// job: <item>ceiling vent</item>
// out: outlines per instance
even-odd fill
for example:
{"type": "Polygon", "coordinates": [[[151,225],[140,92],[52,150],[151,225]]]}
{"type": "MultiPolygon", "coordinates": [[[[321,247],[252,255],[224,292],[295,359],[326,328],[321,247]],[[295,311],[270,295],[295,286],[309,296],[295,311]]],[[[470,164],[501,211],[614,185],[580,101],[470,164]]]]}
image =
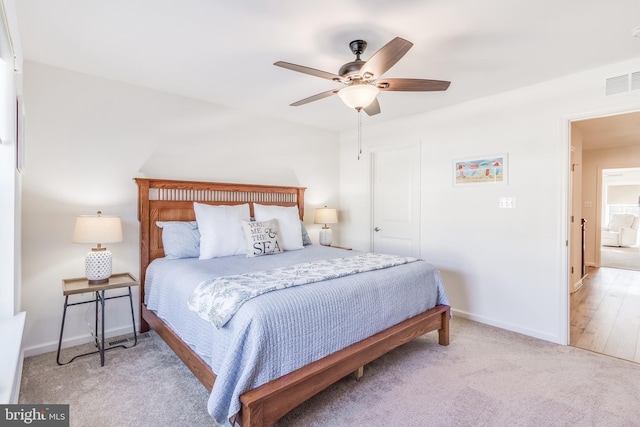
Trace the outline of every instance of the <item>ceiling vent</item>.
{"type": "Polygon", "coordinates": [[[630,75],[631,79],[631,91],[640,90],[640,72],[635,72],[630,75]]]}
{"type": "Polygon", "coordinates": [[[607,78],[605,84],[605,95],[608,96],[617,94],[624,93],[631,91],[640,90],[640,71],[628,74],[607,78]]]}

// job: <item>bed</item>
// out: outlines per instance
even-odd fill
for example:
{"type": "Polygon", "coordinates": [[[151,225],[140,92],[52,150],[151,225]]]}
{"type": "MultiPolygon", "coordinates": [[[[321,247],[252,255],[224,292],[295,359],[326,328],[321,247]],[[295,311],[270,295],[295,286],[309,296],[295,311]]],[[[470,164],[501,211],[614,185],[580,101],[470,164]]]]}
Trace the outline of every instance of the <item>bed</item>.
{"type": "MultiPolygon", "coordinates": [[[[223,328],[215,328],[193,312],[178,313],[175,318],[163,313],[160,301],[175,298],[158,296],[161,289],[190,278],[192,287],[204,278],[208,268],[224,270],[226,275],[238,273],[244,265],[261,271],[273,262],[278,265],[306,263],[309,259],[354,259],[365,254],[314,245],[272,256],[249,258],[239,255],[230,258],[205,260],[166,260],[161,231],[157,223],[195,221],[194,204],[233,206],[248,204],[253,218],[255,208],[267,206],[296,207],[300,221],[304,214],[304,187],[270,186],[136,178],[138,189],[138,214],[140,222],[140,331],[155,330],[212,394],[209,404],[210,413],[215,390],[233,382],[222,356],[210,356],[211,346],[231,340],[231,331],[243,322],[257,324],[258,314],[246,314],[264,300],[270,308],[284,300],[283,305],[292,306],[290,300],[319,305],[327,295],[338,292],[335,287],[325,291],[322,286],[299,286],[262,295],[243,304],[223,328]],[[171,273],[168,264],[179,263],[190,270],[171,273]],[[199,341],[202,336],[206,336],[204,344],[199,341]]],[[[361,375],[363,366],[398,346],[430,331],[438,331],[438,342],[448,346],[450,309],[440,293],[439,299],[410,309],[414,311],[406,315],[394,307],[382,321],[393,323],[384,327],[368,325],[374,321],[366,321],[356,327],[356,334],[365,334],[353,341],[344,341],[335,325],[332,333],[336,342],[323,338],[321,346],[324,353],[311,349],[315,341],[296,330],[284,339],[270,335],[256,339],[264,346],[254,351],[260,359],[248,359],[250,363],[239,363],[248,372],[240,391],[236,388],[232,405],[238,408],[236,413],[226,419],[244,426],[269,426],[299,404],[352,372],[361,375]],[[294,346],[299,350],[294,361],[268,367],[272,353],[291,352],[287,346],[294,346]],[[271,352],[264,348],[280,350],[271,352]]],[[[370,281],[366,278],[375,274],[376,287],[391,280],[384,275],[398,276],[398,271],[407,271],[407,278],[420,274],[432,275],[439,282],[439,273],[431,266],[428,272],[422,272],[422,260],[408,264],[331,280],[327,283],[340,280],[355,298],[339,296],[339,301],[366,301],[376,299],[355,289],[370,281]]],[[[322,314],[321,327],[314,326],[314,334],[330,333],[329,323],[355,323],[348,305],[341,310],[348,320],[336,319],[334,314],[322,314]]],[[[310,316],[306,308],[294,307],[298,317],[310,316]]],[[[297,328],[305,327],[297,320],[284,322],[297,328]]],[[[393,299],[393,294],[381,299],[393,299]]],[[[429,290],[430,295],[437,291],[429,290]]]]}

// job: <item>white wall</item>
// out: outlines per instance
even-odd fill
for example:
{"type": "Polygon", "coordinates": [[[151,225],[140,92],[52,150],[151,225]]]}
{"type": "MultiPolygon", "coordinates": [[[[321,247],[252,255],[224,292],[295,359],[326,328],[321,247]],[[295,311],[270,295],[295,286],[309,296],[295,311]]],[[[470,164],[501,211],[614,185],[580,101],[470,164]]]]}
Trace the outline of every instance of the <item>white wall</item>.
{"type": "Polygon", "coordinates": [[[1,0],[0,5],[0,193],[0,318],[11,318],[19,311],[20,293],[20,275],[18,270],[20,246],[20,176],[16,169],[17,133],[16,99],[21,93],[21,52],[16,25],[14,1],[1,0]]]}
{"type": "MultiPolygon", "coordinates": [[[[356,135],[353,131],[341,133],[340,205],[346,220],[341,225],[342,243],[364,251],[370,248],[370,151],[380,147],[420,142],[422,146],[422,257],[440,267],[455,314],[558,343],[568,343],[568,257],[566,245],[568,234],[569,120],[611,112],[637,109],[640,105],[638,93],[603,97],[602,85],[605,78],[640,69],[640,59],[629,61],[413,117],[376,124],[374,117],[364,123],[364,156],[359,162],[355,156],[356,135]],[[456,188],[452,184],[452,163],[455,158],[489,155],[508,152],[509,183],[505,185],[456,188]],[[499,209],[499,197],[513,197],[516,201],[516,209],[499,209]]],[[[381,96],[402,96],[402,94],[382,94],[381,96]]],[[[450,90],[456,90],[454,81],[450,90]]]]}
{"type": "Polygon", "coordinates": [[[607,196],[607,204],[613,204],[636,205],[638,204],[638,197],[640,194],[640,185],[619,184],[608,185],[606,194],[607,196]]]}
{"type": "MultiPolygon", "coordinates": [[[[108,245],[114,256],[114,272],[129,271],[138,276],[138,251],[137,188],[132,178],[139,176],[161,178],[303,186],[307,186],[305,222],[312,238],[317,240],[318,226],[313,224],[314,208],[325,205],[338,206],[338,134],[231,110],[202,102],[93,77],[31,62],[25,62],[24,90],[27,110],[27,167],[23,182],[23,306],[29,313],[25,334],[27,355],[56,349],[63,305],[61,279],[84,276],[84,255],[91,246],[70,243],[76,215],[93,213],[99,209],[108,214],[121,216],[125,241],[108,245]]],[[[65,332],[66,344],[87,341],[92,307],[87,305],[69,308],[65,332]]],[[[107,302],[107,328],[113,332],[126,332],[130,324],[126,298],[107,302]]]]}
{"type": "Polygon", "coordinates": [[[14,301],[18,299],[14,287],[16,279],[14,268],[16,262],[15,249],[16,236],[15,231],[16,194],[16,111],[15,107],[16,101],[16,88],[14,82],[13,64],[0,59],[0,86],[4,95],[0,99],[0,194],[2,194],[2,201],[0,205],[0,296],[0,318],[12,317],[14,313],[14,301]]]}

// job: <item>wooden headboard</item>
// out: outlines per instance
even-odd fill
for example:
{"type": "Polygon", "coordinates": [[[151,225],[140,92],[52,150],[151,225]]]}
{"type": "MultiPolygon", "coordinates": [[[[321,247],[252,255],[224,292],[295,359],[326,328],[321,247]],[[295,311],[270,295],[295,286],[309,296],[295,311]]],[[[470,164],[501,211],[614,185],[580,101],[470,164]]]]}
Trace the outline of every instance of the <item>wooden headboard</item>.
{"type": "Polygon", "coordinates": [[[253,217],[253,203],[268,205],[293,206],[298,206],[300,220],[304,215],[304,193],[306,188],[300,187],[276,186],[209,182],[135,178],[138,188],[138,218],[140,222],[140,303],[144,303],[144,284],[146,269],[150,262],[157,258],[165,256],[161,236],[162,230],[156,225],[156,221],[195,221],[195,213],[193,207],[193,202],[205,203],[215,205],[234,205],[248,203],[253,217]]]}

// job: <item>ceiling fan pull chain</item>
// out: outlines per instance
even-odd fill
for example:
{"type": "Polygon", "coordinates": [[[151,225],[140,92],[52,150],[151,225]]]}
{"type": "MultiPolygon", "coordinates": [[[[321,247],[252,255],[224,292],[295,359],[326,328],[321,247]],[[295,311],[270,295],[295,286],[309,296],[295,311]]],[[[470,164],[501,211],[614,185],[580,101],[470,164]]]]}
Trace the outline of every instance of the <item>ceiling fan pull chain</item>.
{"type": "Polygon", "coordinates": [[[359,108],[361,109],[357,109],[358,115],[358,155],[357,159],[360,160],[360,156],[362,152],[362,123],[361,110],[363,109],[359,108]]]}

